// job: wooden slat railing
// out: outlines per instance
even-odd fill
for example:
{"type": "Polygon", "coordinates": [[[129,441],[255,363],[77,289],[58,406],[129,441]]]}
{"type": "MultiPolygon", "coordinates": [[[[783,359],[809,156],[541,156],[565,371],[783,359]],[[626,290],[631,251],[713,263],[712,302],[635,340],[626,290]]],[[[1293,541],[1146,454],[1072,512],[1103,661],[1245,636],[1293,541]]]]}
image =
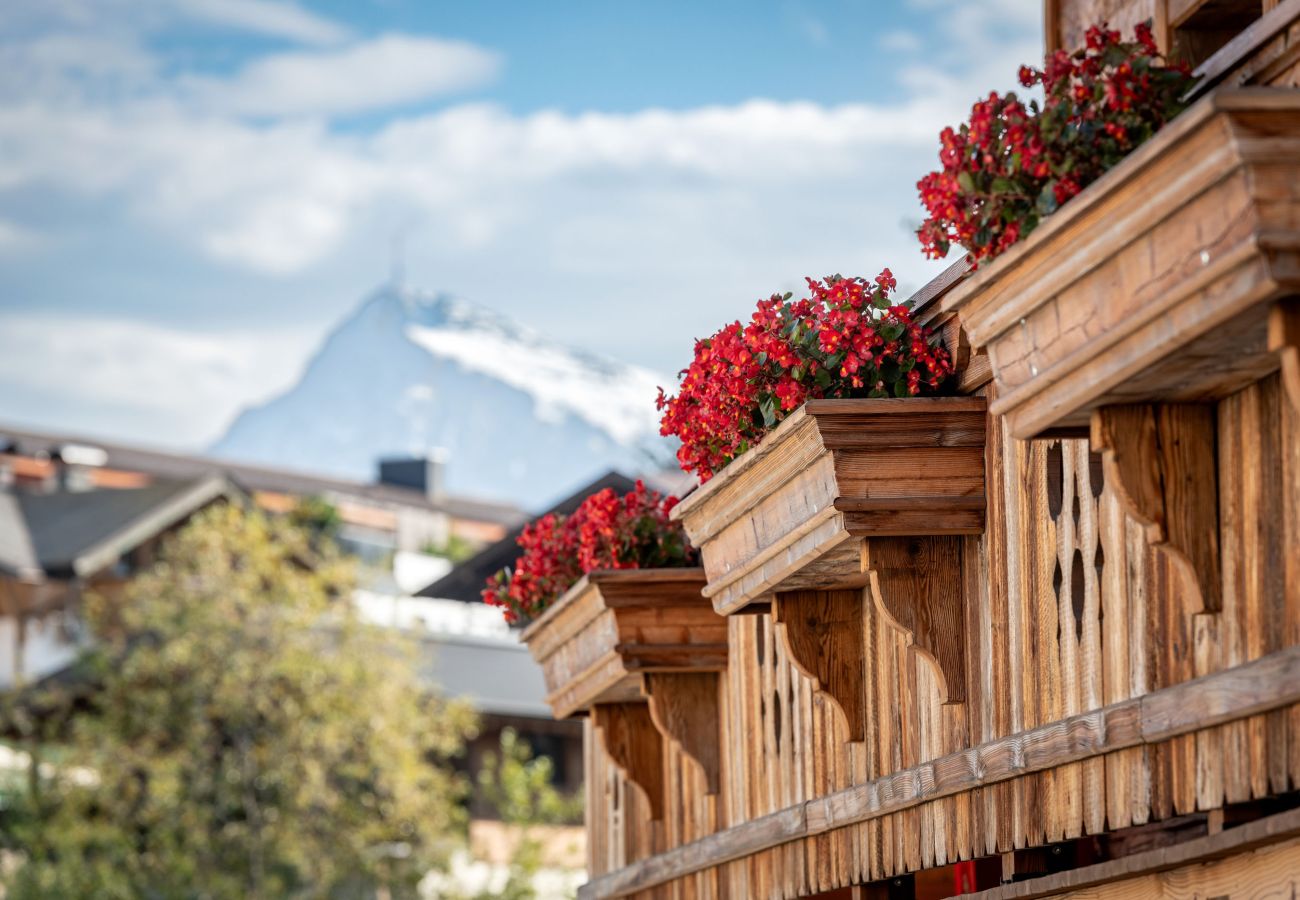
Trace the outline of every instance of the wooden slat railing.
{"type": "Polygon", "coordinates": [[[911,808],[926,802],[1042,770],[1097,757],[1120,750],[1155,743],[1300,702],[1300,649],[1297,645],[1251,662],[996,740],[772,813],[635,863],[591,881],[578,891],[581,899],[620,897],[793,841],[911,808]]]}

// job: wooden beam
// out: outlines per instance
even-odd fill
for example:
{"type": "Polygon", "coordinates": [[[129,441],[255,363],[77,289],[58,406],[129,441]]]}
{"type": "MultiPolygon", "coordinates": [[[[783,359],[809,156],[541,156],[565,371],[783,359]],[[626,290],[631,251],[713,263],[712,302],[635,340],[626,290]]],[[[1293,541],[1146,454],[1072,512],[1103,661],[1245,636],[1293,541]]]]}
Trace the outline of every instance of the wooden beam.
{"type": "Polygon", "coordinates": [[[1300,414],[1300,299],[1292,297],[1277,301],[1270,310],[1268,326],[1268,349],[1279,354],[1282,382],[1289,400],[1296,412],[1300,414]]]}
{"type": "Polygon", "coordinates": [[[865,679],[864,598],[862,589],[790,591],[776,594],[772,606],[774,623],[795,668],[813,681],[813,687],[830,698],[845,718],[851,742],[865,741],[865,679]]]}
{"type": "Polygon", "coordinates": [[[872,594],[877,606],[889,621],[910,638],[910,647],[936,669],[944,704],[964,702],[966,695],[966,665],[962,563],[962,537],[874,538],[863,541],[863,567],[870,573],[872,594]]]}
{"type": "Polygon", "coordinates": [[[1188,574],[1201,599],[1192,612],[1217,612],[1223,608],[1218,537],[1217,430],[1215,408],[1207,404],[1139,404],[1104,407],[1093,412],[1091,434],[1092,450],[1102,452],[1106,485],[1112,486],[1126,511],[1146,527],[1148,542],[1171,555],[1188,574]]]}
{"type": "Polygon", "coordinates": [[[1281,813],[1236,827],[1179,843],[1068,871],[1005,885],[968,895],[971,900],[1032,900],[1065,892],[1097,887],[1125,879],[1143,876],[1245,853],[1300,836],[1300,809],[1281,813]]]}
{"type": "Polygon", "coordinates": [[[664,755],[662,738],[652,721],[645,703],[596,704],[593,708],[593,721],[599,733],[606,752],[627,778],[644,792],[650,807],[652,821],[662,821],[665,803],[664,755]]]}
{"type": "Polygon", "coordinates": [[[687,756],[700,766],[705,777],[707,795],[717,795],[720,791],[721,750],[719,697],[720,681],[718,672],[662,672],[646,674],[644,679],[651,719],[664,737],[677,742],[687,756]]]}
{"type": "Polygon", "coordinates": [[[1293,646],[1238,666],[970,748],[756,818],[596,878],[579,890],[579,898],[620,897],[787,843],[918,806],[926,802],[1066,764],[1097,758],[1119,750],[1155,743],[1300,702],[1300,646],[1293,646]]]}
{"type": "Polygon", "coordinates": [[[1229,74],[1270,41],[1284,34],[1300,17],[1300,0],[1283,0],[1240,32],[1201,64],[1193,73],[1199,79],[1183,100],[1189,101],[1207,93],[1229,74]]]}

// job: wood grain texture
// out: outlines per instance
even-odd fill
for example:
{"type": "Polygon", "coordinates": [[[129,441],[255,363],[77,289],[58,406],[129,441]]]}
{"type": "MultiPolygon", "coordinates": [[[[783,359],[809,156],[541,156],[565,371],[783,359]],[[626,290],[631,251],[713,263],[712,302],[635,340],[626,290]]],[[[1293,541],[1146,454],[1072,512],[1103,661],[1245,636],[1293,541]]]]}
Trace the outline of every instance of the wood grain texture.
{"type": "Polygon", "coordinates": [[[727,665],[726,623],[701,594],[705,581],[701,569],[646,569],[591,572],[524,630],[521,638],[542,668],[548,691],[547,701],[557,718],[566,718],[599,703],[629,702],[643,699],[643,673],[671,671],[719,671],[727,665]]]}
{"type": "Polygon", "coordinates": [[[689,495],[673,510],[702,556],[709,583],[705,590],[719,612],[728,615],[775,592],[811,588],[863,587],[866,583],[854,538],[875,535],[978,534],[984,530],[984,455],[986,420],[983,397],[810,401],[782,422],[762,443],[730,464],[706,484],[689,495]]]}
{"type": "Polygon", "coordinates": [[[1271,87],[1217,92],[1203,99],[1050,218],[1028,239],[942,296],[941,309],[958,312],[974,344],[987,347],[1001,393],[990,410],[1007,416],[1013,435],[1027,439],[1054,428],[1085,426],[1092,410],[1100,406],[1155,401],[1182,402],[1220,399],[1276,370],[1277,358],[1266,349],[1266,319],[1272,301],[1300,290],[1300,219],[1293,211],[1300,199],[1300,93],[1271,87]]]}
{"type": "MultiPolygon", "coordinates": [[[[1300,811],[1292,810],[1199,838],[1068,871],[972,893],[971,900],[1030,900],[1090,889],[1089,898],[1116,895],[1150,896],[1150,882],[1132,884],[1135,878],[1196,866],[1179,877],[1166,880],[1189,897],[1216,896],[1211,885],[1226,883],[1237,889],[1249,881],[1268,888],[1268,896],[1291,896],[1295,891],[1278,890],[1300,885],[1300,811]],[[1202,867],[1210,862],[1236,857],[1227,871],[1211,872],[1202,867]],[[1263,868],[1263,875],[1257,871],[1247,876],[1247,870],[1263,868]],[[1267,850],[1256,857],[1253,851],[1267,850]]],[[[1243,896],[1234,890],[1232,897],[1243,896]]]]}
{"type": "Polygon", "coordinates": [[[813,689],[822,692],[831,699],[844,717],[850,740],[864,740],[865,724],[865,649],[863,641],[864,599],[862,589],[784,592],[776,594],[773,601],[773,622],[791,660],[801,673],[811,680],[813,689]]]}
{"type": "Polygon", "coordinates": [[[645,703],[596,704],[592,709],[592,719],[604,750],[629,780],[641,789],[649,805],[651,820],[663,819],[665,799],[664,750],[662,737],[655,727],[645,703]]]}
{"type": "Polygon", "coordinates": [[[1231,721],[1300,701],[1300,647],[1291,647],[1249,663],[1140,697],[981,745],[749,821],[589,882],[580,892],[579,897],[617,897],[795,840],[919,806],[927,801],[1069,763],[1191,733],[1199,728],[1231,721]]]}
{"type": "Polygon", "coordinates": [[[1105,406],[1092,413],[1092,446],[1103,454],[1106,477],[1129,514],[1147,527],[1150,545],[1167,550],[1185,570],[1200,598],[1199,612],[1218,612],[1222,607],[1218,534],[1217,431],[1214,407],[1197,404],[1105,406]]]}
{"type": "Polygon", "coordinates": [[[966,700],[966,661],[963,581],[961,577],[963,540],[953,537],[918,537],[914,538],[871,538],[864,542],[863,564],[871,576],[871,593],[878,607],[898,628],[909,636],[912,648],[923,656],[935,667],[944,703],[958,703],[966,700]]]}
{"type": "Polygon", "coordinates": [[[686,754],[700,767],[704,776],[707,795],[717,795],[721,788],[721,758],[719,690],[719,675],[715,672],[657,672],[645,674],[645,687],[652,720],[663,736],[678,743],[686,754]]]}
{"type": "Polygon", "coordinates": [[[1270,312],[1268,327],[1268,349],[1278,354],[1282,382],[1288,398],[1294,409],[1300,410],[1300,298],[1288,298],[1276,302],[1270,312]]]}

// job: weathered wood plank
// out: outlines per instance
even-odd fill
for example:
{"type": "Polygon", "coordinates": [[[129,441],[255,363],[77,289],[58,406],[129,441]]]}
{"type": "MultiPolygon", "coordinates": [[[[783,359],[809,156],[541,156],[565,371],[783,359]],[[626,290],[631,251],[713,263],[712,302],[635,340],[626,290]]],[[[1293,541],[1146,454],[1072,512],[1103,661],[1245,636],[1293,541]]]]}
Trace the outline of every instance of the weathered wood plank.
{"type": "Polygon", "coordinates": [[[581,890],[580,897],[616,897],[802,838],[899,811],[910,810],[929,800],[1131,747],[1160,742],[1212,726],[1300,702],[1300,647],[1291,647],[1252,662],[1084,714],[990,742],[821,798],[811,799],[593,880],[581,890]]]}
{"type": "MultiPolygon", "coordinates": [[[[1251,859],[1252,851],[1275,847],[1286,854],[1275,860],[1264,856],[1265,877],[1271,879],[1280,874],[1300,877],[1300,845],[1293,840],[1300,835],[1300,810],[1290,810],[1227,830],[1175,844],[1072,870],[1008,884],[967,895],[972,900],[1034,900],[1041,897],[1059,896],[1089,888],[1100,889],[1126,880],[1238,856],[1241,869],[1261,866],[1261,859],[1251,859]]],[[[1200,892],[1190,893],[1194,890],[1190,878],[1178,880],[1190,896],[1205,896],[1200,892]]],[[[1269,886],[1275,889],[1284,882],[1270,881],[1269,886]]],[[[1285,892],[1279,894],[1270,892],[1267,896],[1290,896],[1285,892]]],[[[1151,896],[1139,889],[1134,896],[1151,896]]],[[[1090,897],[1105,896],[1090,892],[1090,897]]],[[[1245,896],[1234,892],[1232,896],[1245,896]]]]}

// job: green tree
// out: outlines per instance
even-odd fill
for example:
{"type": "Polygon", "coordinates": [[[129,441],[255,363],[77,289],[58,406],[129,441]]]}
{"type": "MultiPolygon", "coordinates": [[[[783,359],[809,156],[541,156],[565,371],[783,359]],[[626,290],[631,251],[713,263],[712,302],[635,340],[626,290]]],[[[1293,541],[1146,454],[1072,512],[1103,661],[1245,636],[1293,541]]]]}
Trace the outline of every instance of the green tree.
{"type": "Polygon", "coordinates": [[[33,732],[31,775],[8,837],[25,859],[7,884],[6,900],[57,897],[137,898],[412,897],[417,881],[463,839],[462,786],[447,764],[475,725],[467,708],[432,697],[417,683],[414,661],[393,635],[358,624],[350,612],[350,570],[327,542],[315,541],[293,523],[229,505],[209,509],[169,540],[157,565],[133,579],[117,598],[90,597],[85,613],[96,646],[85,661],[96,683],[87,708],[69,715],[56,754],[33,732]]]}
{"type": "MultiPolygon", "coordinates": [[[[536,874],[545,863],[544,849],[536,826],[569,824],[581,820],[583,805],[582,793],[565,794],[554,788],[553,761],[547,756],[534,756],[528,744],[511,727],[502,730],[500,754],[487,753],[478,776],[478,783],[483,796],[494,806],[504,823],[512,828],[515,840],[508,879],[503,889],[489,896],[495,900],[531,900],[535,895],[532,885],[536,874]]],[[[489,900],[485,894],[472,900],[489,900]]]]}

